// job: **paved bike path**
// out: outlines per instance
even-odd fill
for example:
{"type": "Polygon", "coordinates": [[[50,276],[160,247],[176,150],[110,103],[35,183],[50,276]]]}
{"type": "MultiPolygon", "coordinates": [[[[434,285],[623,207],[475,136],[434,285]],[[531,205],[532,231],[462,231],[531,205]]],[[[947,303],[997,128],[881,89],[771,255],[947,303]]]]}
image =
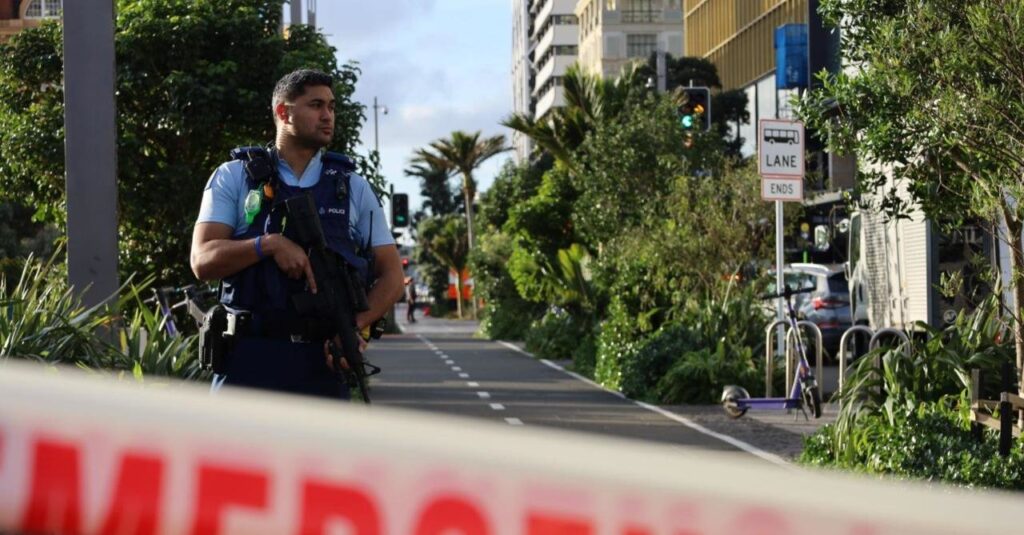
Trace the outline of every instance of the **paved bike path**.
{"type": "Polygon", "coordinates": [[[373,344],[369,358],[385,371],[374,379],[372,389],[374,404],[484,419],[510,425],[541,426],[744,454],[751,453],[710,430],[699,431],[680,421],[680,417],[657,407],[644,408],[632,401],[597,387],[543,362],[496,342],[476,339],[464,334],[422,332],[388,337],[373,344]]]}

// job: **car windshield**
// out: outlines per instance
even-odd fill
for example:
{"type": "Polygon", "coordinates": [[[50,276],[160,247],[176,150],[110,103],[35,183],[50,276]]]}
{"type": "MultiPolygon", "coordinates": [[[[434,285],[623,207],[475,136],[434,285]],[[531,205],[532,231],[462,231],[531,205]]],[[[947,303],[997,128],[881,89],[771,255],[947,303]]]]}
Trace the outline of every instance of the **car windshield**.
{"type": "Polygon", "coordinates": [[[828,285],[830,293],[845,294],[849,293],[848,283],[843,273],[838,273],[828,277],[828,285]]]}

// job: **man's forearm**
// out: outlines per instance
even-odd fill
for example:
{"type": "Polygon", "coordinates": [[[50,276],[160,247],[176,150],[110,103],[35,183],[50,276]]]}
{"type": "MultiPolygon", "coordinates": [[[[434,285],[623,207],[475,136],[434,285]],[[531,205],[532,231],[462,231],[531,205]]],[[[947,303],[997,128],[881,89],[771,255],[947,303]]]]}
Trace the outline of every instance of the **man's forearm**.
{"type": "Polygon", "coordinates": [[[385,315],[399,298],[403,290],[403,278],[400,270],[396,273],[386,273],[381,276],[368,294],[369,310],[357,315],[357,324],[360,330],[368,326],[385,315]]]}
{"type": "MultiPolygon", "coordinates": [[[[259,261],[255,246],[255,239],[243,240],[221,239],[206,242],[193,256],[191,260],[193,271],[198,279],[206,281],[219,280],[236,273],[254,264],[259,261]]],[[[265,255],[267,254],[266,247],[268,239],[264,238],[261,243],[265,255]]]]}

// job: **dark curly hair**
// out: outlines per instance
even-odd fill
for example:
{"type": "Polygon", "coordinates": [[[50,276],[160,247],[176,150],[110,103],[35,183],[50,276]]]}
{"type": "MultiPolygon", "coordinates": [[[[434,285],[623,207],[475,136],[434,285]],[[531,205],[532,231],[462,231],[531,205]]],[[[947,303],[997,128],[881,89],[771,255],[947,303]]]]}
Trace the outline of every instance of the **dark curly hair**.
{"type": "Polygon", "coordinates": [[[333,88],[333,80],[331,76],[321,71],[310,69],[299,69],[288,74],[281,78],[277,83],[274,89],[272,103],[273,108],[280,102],[291,102],[305,93],[306,87],[323,86],[333,88]]]}

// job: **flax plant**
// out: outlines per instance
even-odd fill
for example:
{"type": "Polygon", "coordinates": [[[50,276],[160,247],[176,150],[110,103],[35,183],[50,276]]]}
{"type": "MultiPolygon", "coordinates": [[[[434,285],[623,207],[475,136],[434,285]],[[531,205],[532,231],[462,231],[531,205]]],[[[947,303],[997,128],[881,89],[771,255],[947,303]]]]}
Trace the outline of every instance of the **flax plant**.
{"type": "Polygon", "coordinates": [[[161,313],[158,304],[147,304],[141,294],[154,283],[151,277],[136,284],[130,278],[107,304],[85,307],[72,289],[68,287],[63,271],[56,261],[59,251],[45,263],[29,257],[17,282],[0,277],[0,363],[10,359],[32,360],[49,365],[72,365],[102,374],[129,374],[140,381],[147,376],[169,376],[187,379],[200,379],[204,377],[196,359],[196,334],[174,334],[165,327],[172,318],[161,313]]]}

